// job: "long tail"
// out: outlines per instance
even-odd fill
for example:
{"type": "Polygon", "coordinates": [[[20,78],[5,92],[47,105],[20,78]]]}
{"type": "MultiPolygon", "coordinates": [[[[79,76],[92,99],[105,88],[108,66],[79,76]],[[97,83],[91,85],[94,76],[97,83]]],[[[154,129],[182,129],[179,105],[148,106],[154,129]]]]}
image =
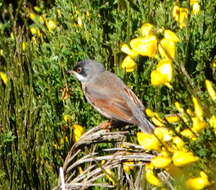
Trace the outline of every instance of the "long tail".
{"type": "Polygon", "coordinates": [[[143,120],[142,118],[139,127],[141,131],[145,133],[149,133],[152,134],[154,132],[155,126],[148,120],[144,114],[143,113],[144,117],[143,120]]]}

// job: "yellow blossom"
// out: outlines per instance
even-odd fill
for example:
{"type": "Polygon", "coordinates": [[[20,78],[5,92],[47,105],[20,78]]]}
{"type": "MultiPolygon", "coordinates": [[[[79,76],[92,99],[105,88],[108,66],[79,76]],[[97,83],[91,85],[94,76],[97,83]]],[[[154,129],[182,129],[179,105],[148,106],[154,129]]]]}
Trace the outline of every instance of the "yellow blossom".
{"type": "Polygon", "coordinates": [[[192,131],[197,132],[201,131],[202,130],[206,127],[206,125],[205,121],[200,119],[197,117],[192,117],[193,126],[192,127],[192,131]]]}
{"type": "Polygon", "coordinates": [[[173,140],[173,142],[176,146],[178,149],[184,149],[185,144],[183,140],[180,138],[180,137],[177,136],[173,137],[172,142],[173,140]]]}
{"type": "Polygon", "coordinates": [[[33,21],[35,21],[37,16],[35,13],[31,12],[29,14],[29,18],[33,21]]]}
{"type": "Polygon", "coordinates": [[[189,129],[183,129],[185,130],[181,131],[181,135],[183,136],[191,139],[194,140],[196,139],[196,137],[193,132],[189,129]]]}
{"type": "Polygon", "coordinates": [[[157,52],[157,40],[156,36],[152,35],[151,36],[143,37],[139,37],[131,40],[130,43],[131,48],[135,50],[138,54],[143,55],[141,56],[155,57],[157,52]]]}
{"type": "Polygon", "coordinates": [[[145,36],[149,36],[154,34],[154,26],[153,25],[149,23],[146,23],[142,25],[140,31],[141,29],[141,35],[145,37],[145,36]]]}
{"type": "Polygon", "coordinates": [[[151,73],[151,81],[152,85],[153,85],[157,86],[163,84],[167,85],[169,87],[172,85],[168,84],[171,82],[173,73],[172,62],[168,59],[165,59],[161,60],[158,64],[155,71],[154,69],[151,73]]]}
{"type": "Polygon", "coordinates": [[[66,114],[66,115],[63,116],[65,122],[67,122],[67,123],[72,121],[72,117],[71,116],[66,114]]]}
{"type": "Polygon", "coordinates": [[[154,157],[151,161],[151,162],[155,168],[166,168],[171,162],[172,161],[170,157],[166,156],[162,156],[161,155],[154,157]]]}
{"type": "Polygon", "coordinates": [[[179,166],[183,166],[194,162],[198,160],[198,157],[194,156],[192,152],[179,151],[175,151],[172,158],[174,165],[179,166]]]}
{"type": "Polygon", "coordinates": [[[161,145],[157,138],[152,134],[142,133],[143,132],[138,132],[137,135],[137,139],[140,145],[146,150],[160,150],[160,147],[161,145]]]}
{"type": "Polygon", "coordinates": [[[81,17],[78,17],[77,20],[78,26],[81,27],[83,26],[83,23],[81,17]]]}
{"type": "Polygon", "coordinates": [[[132,161],[125,161],[127,162],[123,162],[123,169],[125,173],[130,173],[130,171],[135,167],[133,166],[134,162],[132,161]]]}
{"type": "Polygon", "coordinates": [[[163,120],[161,118],[157,117],[152,117],[151,120],[156,126],[160,127],[164,127],[165,126],[163,120]]]}
{"type": "Polygon", "coordinates": [[[22,49],[24,52],[27,48],[27,42],[23,41],[22,44],[22,49]]]}
{"type": "Polygon", "coordinates": [[[200,9],[199,0],[190,0],[190,6],[192,6],[192,14],[197,15],[200,11],[200,9]]]}
{"type": "Polygon", "coordinates": [[[147,169],[145,175],[147,182],[148,182],[153,185],[159,187],[161,187],[163,185],[159,178],[155,175],[152,169],[147,169]]]}
{"type": "Polygon", "coordinates": [[[175,106],[177,110],[181,113],[184,113],[184,109],[183,109],[181,104],[179,102],[175,102],[175,106]]]}
{"type": "Polygon", "coordinates": [[[136,63],[130,56],[126,56],[123,61],[121,65],[121,68],[125,69],[127,73],[128,72],[133,72],[136,68],[136,63]]]}
{"type": "Polygon", "coordinates": [[[213,101],[216,101],[216,91],[214,90],[212,82],[208,80],[205,80],[205,82],[206,88],[209,94],[213,101]]]}
{"type": "Polygon", "coordinates": [[[171,140],[172,138],[172,131],[171,131],[164,127],[158,127],[154,130],[154,134],[163,142],[166,142],[171,140]]]}
{"type": "Polygon", "coordinates": [[[170,30],[165,30],[164,33],[164,38],[170,40],[174,42],[179,42],[180,40],[178,36],[173,32],[170,30]]]}
{"type": "Polygon", "coordinates": [[[176,5],[175,5],[173,9],[172,14],[173,16],[176,21],[177,22],[178,22],[181,28],[185,27],[187,22],[188,16],[188,9],[186,8],[182,8],[176,5]]]}
{"type": "Polygon", "coordinates": [[[167,115],[166,114],[165,119],[168,123],[175,123],[179,121],[180,119],[180,117],[176,114],[169,114],[171,115],[167,115]]]}
{"type": "Polygon", "coordinates": [[[214,115],[210,117],[212,118],[209,119],[209,123],[211,127],[216,128],[216,116],[214,115]]]}
{"type": "Polygon", "coordinates": [[[199,3],[194,3],[192,6],[192,14],[196,15],[199,14],[200,10],[200,6],[199,3]]]}
{"type": "Polygon", "coordinates": [[[4,53],[3,49],[0,49],[0,55],[3,56],[4,54],[4,53]]]}
{"type": "Polygon", "coordinates": [[[81,174],[85,173],[84,172],[82,168],[83,167],[78,167],[79,173],[81,174]]]}
{"type": "Polygon", "coordinates": [[[73,130],[73,138],[74,142],[77,142],[80,138],[85,132],[85,128],[84,128],[81,126],[77,124],[75,124],[72,126],[73,130]]]}
{"type": "Polygon", "coordinates": [[[48,20],[47,22],[46,20],[46,25],[49,31],[52,32],[57,26],[56,22],[52,20],[48,20]]]}
{"type": "Polygon", "coordinates": [[[203,111],[201,106],[197,98],[193,96],[192,99],[194,106],[194,111],[196,116],[202,120],[203,118],[203,111]]]}
{"type": "Polygon", "coordinates": [[[8,83],[8,79],[7,75],[3,72],[0,72],[0,77],[5,85],[9,84],[8,83]]]}
{"type": "Polygon", "coordinates": [[[145,111],[148,117],[153,117],[157,114],[151,110],[152,109],[146,108],[146,110],[145,111]]]}
{"type": "Polygon", "coordinates": [[[190,109],[189,108],[186,110],[187,114],[190,114],[188,115],[192,117],[195,116],[194,112],[190,109]]]}
{"type": "Polygon", "coordinates": [[[39,28],[34,27],[30,27],[30,31],[32,34],[33,35],[37,35],[39,37],[43,36],[42,35],[39,29],[39,28]]]}
{"type": "Polygon", "coordinates": [[[162,58],[169,59],[174,59],[175,57],[176,46],[175,42],[169,39],[165,38],[163,38],[160,42],[158,48],[160,54],[162,58]]]}
{"type": "Polygon", "coordinates": [[[137,52],[130,48],[127,44],[123,44],[121,47],[121,51],[125,53],[131,57],[135,57],[139,54],[137,52]]]}
{"type": "Polygon", "coordinates": [[[186,183],[187,187],[192,190],[201,190],[210,185],[210,183],[208,179],[208,177],[202,170],[200,173],[200,177],[194,177],[187,180],[186,183]]]}
{"type": "Polygon", "coordinates": [[[172,79],[173,72],[172,63],[170,60],[166,59],[161,59],[163,60],[160,60],[156,68],[156,70],[157,70],[161,73],[165,75],[166,75],[167,79],[167,82],[170,82],[172,79]]]}

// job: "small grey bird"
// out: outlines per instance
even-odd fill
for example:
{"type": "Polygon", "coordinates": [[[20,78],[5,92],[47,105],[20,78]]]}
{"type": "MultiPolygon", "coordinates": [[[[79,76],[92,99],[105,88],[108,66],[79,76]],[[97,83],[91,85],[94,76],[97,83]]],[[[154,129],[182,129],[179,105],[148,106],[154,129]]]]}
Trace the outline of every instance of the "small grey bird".
{"type": "Polygon", "coordinates": [[[100,113],[104,116],[112,120],[122,121],[123,122],[136,125],[140,127],[141,131],[147,133],[153,133],[154,125],[149,122],[145,114],[145,108],[141,101],[137,97],[123,82],[123,81],[114,74],[110,72],[105,70],[104,66],[96,61],[92,60],[85,60],[77,63],[73,70],[69,71],[69,73],[73,73],[77,77],[79,81],[81,81],[83,91],[86,98],[89,103],[100,113]]]}

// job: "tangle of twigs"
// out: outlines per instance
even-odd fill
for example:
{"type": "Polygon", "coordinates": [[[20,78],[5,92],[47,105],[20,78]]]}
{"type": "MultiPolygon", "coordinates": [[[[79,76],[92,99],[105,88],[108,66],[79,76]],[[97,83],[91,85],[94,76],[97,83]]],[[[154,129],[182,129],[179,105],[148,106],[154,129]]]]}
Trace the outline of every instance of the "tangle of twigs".
{"type": "MultiPolygon", "coordinates": [[[[105,123],[101,123],[100,125],[93,128],[86,132],[72,147],[67,156],[63,165],[63,173],[60,167],[60,176],[59,185],[52,190],[60,190],[87,189],[90,187],[100,187],[103,189],[113,188],[122,189],[133,189],[140,190],[145,188],[149,186],[144,179],[144,170],[143,170],[145,163],[149,162],[154,155],[145,152],[141,146],[127,142],[127,137],[131,135],[129,130],[125,131],[111,131],[113,125],[108,128],[103,128],[105,123]],[[123,170],[123,164],[129,161],[133,162],[132,166],[135,166],[137,173],[133,172],[133,174],[129,174],[123,170]],[[103,143],[109,143],[107,147],[103,148],[103,143]],[[114,175],[109,171],[114,170],[114,175]],[[106,148],[109,146],[111,148],[106,148]]],[[[163,180],[164,178],[167,184],[173,189],[169,180],[169,176],[163,172],[161,174],[162,177],[158,176],[163,180]]]]}

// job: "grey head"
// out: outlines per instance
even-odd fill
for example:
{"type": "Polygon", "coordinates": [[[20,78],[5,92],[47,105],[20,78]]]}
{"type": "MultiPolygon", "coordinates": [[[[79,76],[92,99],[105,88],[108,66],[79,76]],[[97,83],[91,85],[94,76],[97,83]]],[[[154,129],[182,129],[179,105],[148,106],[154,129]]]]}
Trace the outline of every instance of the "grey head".
{"type": "Polygon", "coordinates": [[[88,60],[84,60],[77,63],[75,67],[74,67],[72,72],[78,79],[79,80],[84,83],[95,78],[98,74],[105,71],[105,70],[104,66],[100,63],[94,60],[90,60],[90,59],[88,60]]]}

